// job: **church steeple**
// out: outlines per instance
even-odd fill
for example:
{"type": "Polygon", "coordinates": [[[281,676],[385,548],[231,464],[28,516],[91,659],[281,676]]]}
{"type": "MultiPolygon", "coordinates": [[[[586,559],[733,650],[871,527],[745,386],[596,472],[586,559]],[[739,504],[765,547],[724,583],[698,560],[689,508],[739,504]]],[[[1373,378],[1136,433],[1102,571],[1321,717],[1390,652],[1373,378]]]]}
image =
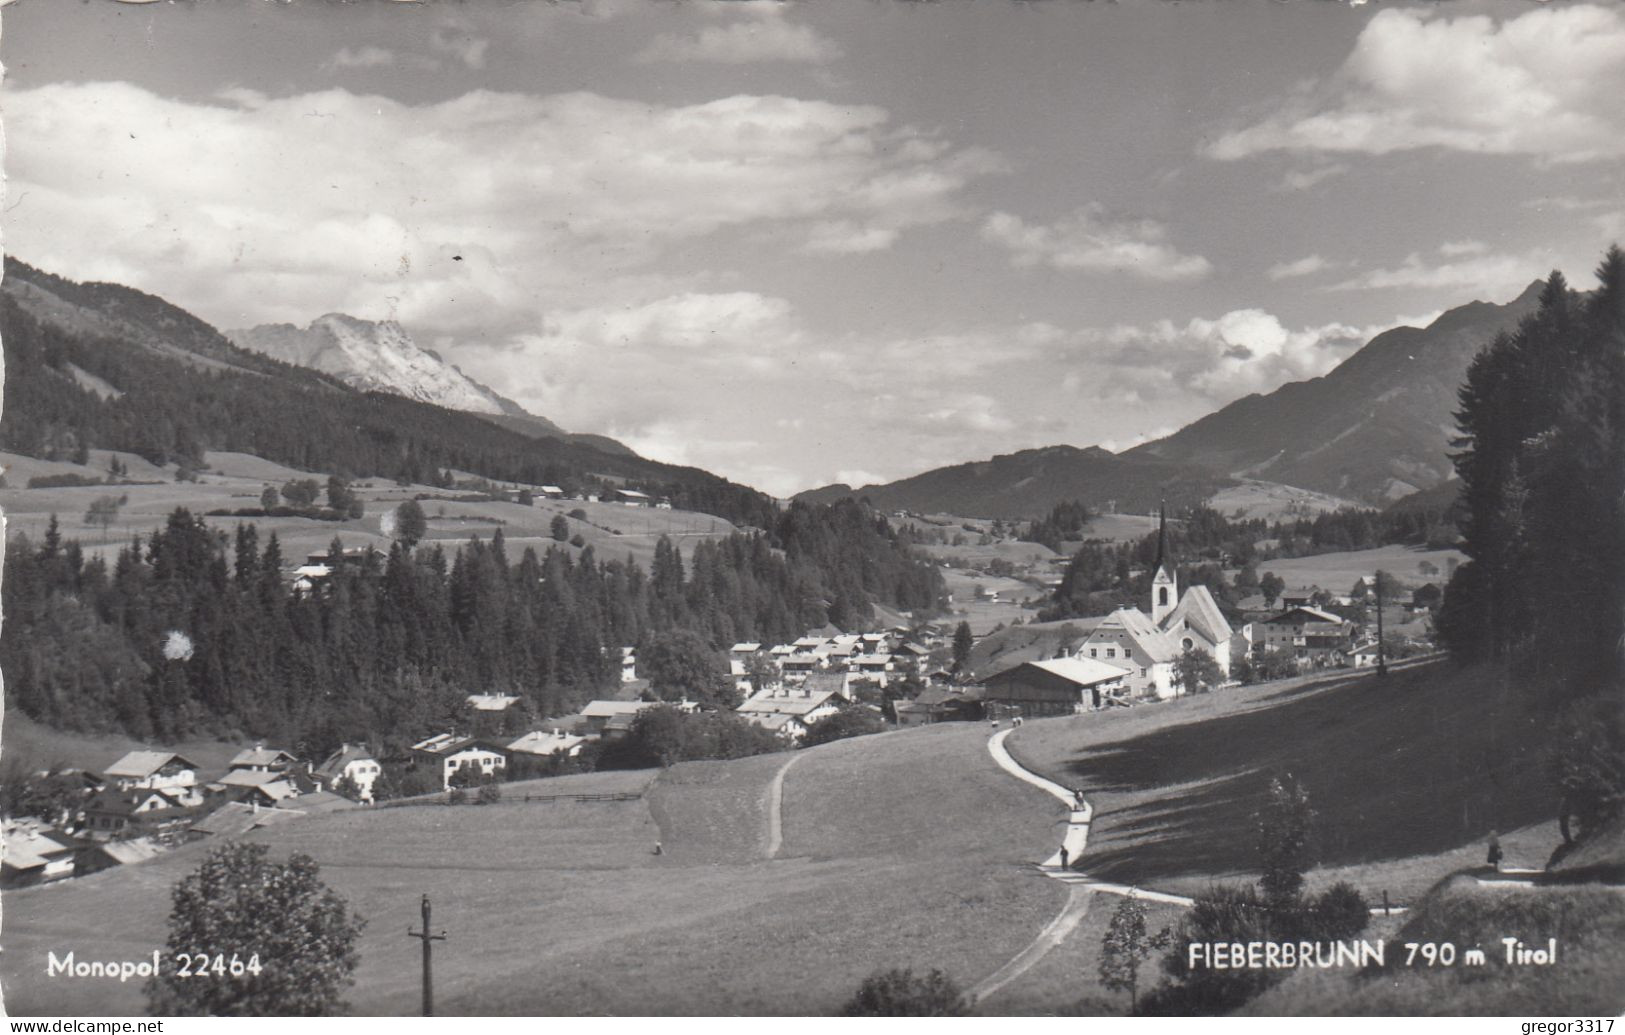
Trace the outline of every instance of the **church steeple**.
{"type": "Polygon", "coordinates": [[[1176,608],[1178,600],[1177,583],[1172,560],[1167,546],[1166,505],[1164,500],[1159,510],[1159,526],[1156,555],[1152,568],[1151,619],[1159,625],[1163,618],[1176,608]]]}

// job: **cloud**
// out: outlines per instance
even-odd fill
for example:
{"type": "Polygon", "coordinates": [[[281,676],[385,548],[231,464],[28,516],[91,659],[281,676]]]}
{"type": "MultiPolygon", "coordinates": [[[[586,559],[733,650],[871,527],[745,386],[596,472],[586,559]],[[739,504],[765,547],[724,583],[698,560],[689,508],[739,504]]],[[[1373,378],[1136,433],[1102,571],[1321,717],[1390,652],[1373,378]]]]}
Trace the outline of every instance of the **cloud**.
{"type": "Polygon", "coordinates": [[[1325,180],[1333,178],[1346,172],[1349,167],[1340,163],[1334,163],[1303,170],[1288,170],[1274,188],[1281,192],[1292,192],[1305,191],[1325,180]]]}
{"type": "Polygon", "coordinates": [[[1314,254],[1294,261],[1275,264],[1266,271],[1267,280],[1275,281],[1308,276],[1330,268],[1335,265],[1318,254],[1314,254]]]}
{"type": "Polygon", "coordinates": [[[1465,240],[1457,242],[1447,242],[1439,245],[1439,251],[1443,256],[1454,257],[1483,254],[1488,251],[1488,245],[1483,242],[1475,240],[1465,240]]]}
{"type": "Polygon", "coordinates": [[[446,25],[436,29],[429,41],[432,50],[449,55],[471,69],[479,70],[485,68],[485,55],[490,43],[488,39],[474,35],[454,25],[446,25]]]}
{"type": "MultiPolygon", "coordinates": [[[[670,62],[698,62],[734,65],[763,62],[788,62],[822,64],[838,59],[842,52],[836,43],[808,26],[795,24],[774,15],[763,16],[718,26],[708,26],[693,34],[664,34],[657,36],[633,57],[639,63],[670,62]]],[[[762,8],[757,4],[708,5],[708,9],[717,6],[734,9],[762,8]]],[[[779,8],[775,5],[764,10],[776,12],[779,8]]]]}
{"type": "Polygon", "coordinates": [[[1402,288],[1451,289],[1469,289],[1482,298],[1510,297],[1550,270],[1550,262],[1533,253],[1521,255],[1484,254],[1482,250],[1448,251],[1441,249],[1446,258],[1441,261],[1430,261],[1418,253],[1409,254],[1398,266],[1368,270],[1332,286],[1327,290],[1340,291],[1402,288]]]}
{"type": "Polygon", "coordinates": [[[338,89],[281,97],[236,90],[200,104],[171,99],[123,83],[67,83],[10,91],[6,104],[12,196],[29,192],[26,204],[7,215],[8,244],[21,255],[72,275],[119,280],[162,293],[223,326],[296,320],[332,310],[401,319],[424,336],[462,331],[492,338],[536,328],[546,298],[553,308],[647,301],[704,273],[651,273],[656,261],[687,241],[730,230],[807,238],[810,248],[847,253],[886,246],[908,228],[957,217],[964,186],[999,166],[995,157],[893,121],[882,108],[743,94],[690,105],[648,104],[583,93],[542,96],[479,91],[422,106],[338,89]]]}
{"type": "Polygon", "coordinates": [[[1144,397],[1160,394],[1197,396],[1210,405],[1220,405],[1254,392],[1267,392],[1287,382],[1322,376],[1351,354],[1376,331],[1336,323],[1290,330],[1273,314],[1255,307],[1230,311],[1216,318],[1194,318],[1181,325],[1167,320],[1088,331],[1079,337],[1084,350],[1109,369],[1108,383],[1120,391],[1137,391],[1144,397]]]}
{"type": "Polygon", "coordinates": [[[374,68],[391,66],[397,62],[397,56],[394,51],[371,45],[364,45],[356,48],[346,47],[342,48],[323,63],[323,68],[374,68]]]}
{"type": "Polygon", "coordinates": [[[1052,225],[1028,224],[1018,216],[999,210],[986,218],[981,231],[984,240],[1008,250],[1017,266],[1047,265],[1057,269],[1125,273],[1145,279],[1170,282],[1202,280],[1211,272],[1211,264],[1203,257],[1184,254],[1164,242],[1168,232],[1162,224],[1150,219],[1120,219],[1109,216],[1098,203],[1082,207],[1052,225]]]}
{"type": "Polygon", "coordinates": [[[1251,125],[1222,135],[1204,150],[1210,157],[1230,161],[1272,151],[1332,154],[1380,154],[1430,147],[1485,154],[1528,155],[1556,163],[1616,158],[1625,152],[1625,55],[1625,9],[1587,4],[1537,9],[1500,21],[1484,16],[1435,16],[1425,11],[1393,8],[1376,13],[1361,33],[1350,55],[1335,73],[1251,125]]]}

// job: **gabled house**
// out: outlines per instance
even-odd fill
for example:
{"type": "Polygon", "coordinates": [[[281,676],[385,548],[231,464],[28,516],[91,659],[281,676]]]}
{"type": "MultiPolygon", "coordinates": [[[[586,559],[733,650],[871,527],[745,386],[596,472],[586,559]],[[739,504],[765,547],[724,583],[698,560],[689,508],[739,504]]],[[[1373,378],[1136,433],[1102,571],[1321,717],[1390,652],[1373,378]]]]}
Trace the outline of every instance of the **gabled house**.
{"type": "Polygon", "coordinates": [[[981,691],[971,688],[932,687],[923,691],[912,700],[898,700],[893,705],[899,726],[921,725],[949,721],[971,721],[983,718],[981,691]]]}
{"type": "Polygon", "coordinates": [[[122,838],[171,833],[188,825],[198,814],[198,809],[187,805],[167,791],[140,788],[129,791],[105,790],[91,797],[80,811],[80,823],[84,835],[98,839],[122,838]]]}
{"type": "Polygon", "coordinates": [[[317,768],[314,774],[328,790],[332,790],[346,778],[358,788],[362,802],[370,802],[373,797],[373,787],[381,772],[381,764],[364,745],[344,743],[317,768]]]}
{"type": "Polygon", "coordinates": [[[561,754],[567,757],[577,757],[586,742],[586,737],[568,733],[561,729],[531,731],[506,744],[506,750],[512,754],[532,756],[542,758],[561,754]]]}
{"type": "Polygon", "coordinates": [[[121,791],[140,789],[183,791],[196,785],[198,766],[181,755],[171,752],[138,750],[129,752],[103,771],[107,781],[121,791]]]}
{"type": "Polygon", "coordinates": [[[228,764],[228,769],[233,771],[242,770],[264,772],[281,772],[286,770],[298,760],[290,753],[283,750],[265,748],[263,744],[257,744],[252,748],[246,749],[232,758],[228,764]]]}
{"type": "Polygon", "coordinates": [[[229,801],[256,803],[264,807],[275,807],[299,795],[299,790],[286,773],[260,770],[234,769],[210,785],[211,790],[217,790],[229,801]]]}
{"type": "Polygon", "coordinates": [[[83,846],[80,840],[40,824],[7,822],[4,829],[3,850],[0,854],[0,888],[13,888],[48,883],[74,876],[76,855],[83,846]]]}
{"type": "Polygon", "coordinates": [[[810,724],[835,713],[851,698],[844,673],[815,673],[798,687],[767,688],[747,699],[736,708],[736,713],[756,724],[798,740],[810,724]]]}
{"type": "Polygon", "coordinates": [[[453,777],[460,772],[470,773],[481,779],[499,777],[507,767],[509,754],[505,744],[453,734],[442,734],[414,745],[411,750],[420,764],[428,764],[437,775],[443,789],[449,789],[453,777]]]}
{"type": "Polygon", "coordinates": [[[1071,657],[1024,662],[985,678],[980,696],[983,706],[1001,705],[1026,718],[1035,718],[1079,714],[1102,707],[1106,697],[1125,690],[1128,670],[1124,665],[1084,658],[1071,657]]]}
{"type": "Polygon", "coordinates": [[[1316,664],[1340,662],[1352,646],[1355,624],[1335,614],[1316,607],[1300,606],[1289,609],[1254,625],[1261,635],[1255,635],[1255,641],[1263,650],[1284,652],[1302,662],[1316,664]]]}

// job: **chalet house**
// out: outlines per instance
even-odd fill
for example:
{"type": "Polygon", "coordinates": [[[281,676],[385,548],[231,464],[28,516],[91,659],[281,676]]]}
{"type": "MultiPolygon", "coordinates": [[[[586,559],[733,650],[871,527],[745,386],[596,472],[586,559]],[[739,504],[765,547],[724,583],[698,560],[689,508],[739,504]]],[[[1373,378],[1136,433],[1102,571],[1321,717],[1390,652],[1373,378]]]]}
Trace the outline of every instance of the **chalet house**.
{"type": "Polygon", "coordinates": [[[650,507],[654,501],[649,495],[639,491],[622,489],[614,491],[612,495],[615,501],[627,506],[638,507],[650,507]]]}
{"type": "Polygon", "coordinates": [[[126,754],[103,772],[109,784],[121,791],[131,791],[139,789],[158,790],[168,792],[184,805],[198,804],[200,799],[195,790],[198,766],[193,762],[175,753],[156,751],[133,751],[126,754]]]}
{"type": "Polygon", "coordinates": [[[749,698],[736,709],[737,714],[760,726],[778,732],[791,739],[799,739],[810,724],[837,712],[851,698],[845,676],[838,673],[816,673],[800,686],[764,690],[749,698]]]}
{"type": "Polygon", "coordinates": [[[1284,652],[1301,661],[1320,664],[1340,662],[1351,648],[1355,625],[1334,614],[1315,607],[1300,606],[1292,608],[1256,624],[1261,633],[1255,640],[1263,650],[1284,652]]]}
{"type": "Polygon", "coordinates": [[[568,757],[576,757],[588,739],[582,736],[566,733],[562,728],[548,731],[539,730],[527,733],[507,744],[506,749],[510,754],[531,756],[541,758],[562,754],[568,757]]]}
{"type": "Polygon", "coordinates": [[[610,720],[618,716],[634,716],[637,712],[652,706],[653,702],[635,701],[608,701],[596,700],[588,703],[582,710],[585,733],[589,736],[603,736],[610,720]]]}
{"type": "Polygon", "coordinates": [[[257,744],[252,748],[241,751],[228,762],[228,769],[234,771],[283,772],[296,763],[296,758],[288,752],[278,749],[267,749],[261,744],[257,744]]]}
{"type": "Polygon", "coordinates": [[[1314,597],[1324,592],[1317,585],[1309,587],[1294,587],[1283,590],[1280,601],[1281,607],[1288,609],[1313,605],[1314,597]]]}
{"type": "Polygon", "coordinates": [[[888,676],[894,672],[895,666],[891,654],[866,654],[858,656],[851,661],[850,668],[858,675],[876,680],[881,688],[888,684],[888,676]]]}
{"type": "Polygon", "coordinates": [[[539,494],[550,499],[559,499],[563,497],[564,493],[563,489],[557,486],[545,485],[539,488],[539,494]]]}
{"type": "Polygon", "coordinates": [[[1027,718],[1080,714],[1103,706],[1105,697],[1124,691],[1128,671],[1125,666],[1086,658],[1072,657],[1022,663],[988,677],[980,696],[984,707],[1002,705],[1027,718]]]}
{"type": "Polygon", "coordinates": [[[1377,663],[1379,654],[1378,645],[1373,642],[1359,645],[1351,649],[1347,655],[1353,667],[1358,668],[1374,667],[1377,663]]]}
{"type": "Polygon", "coordinates": [[[83,847],[75,859],[75,876],[83,876],[120,865],[128,865],[148,861],[162,855],[165,850],[162,844],[150,837],[127,839],[89,844],[83,847]]]}
{"type": "Polygon", "coordinates": [[[96,794],[86,802],[79,816],[84,835],[99,839],[124,838],[155,834],[169,835],[185,828],[197,817],[198,811],[165,791],[146,789],[119,791],[109,789],[96,794]]]}
{"type": "Polygon", "coordinates": [[[360,801],[369,802],[373,799],[373,787],[381,772],[381,764],[363,745],[345,743],[315,769],[315,775],[330,790],[347,777],[360,790],[360,801]]]}
{"type": "Polygon", "coordinates": [[[1245,628],[1239,633],[1232,628],[1205,586],[1191,586],[1180,596],[1172,561],[1168,554],[1165,512],[1160,523],[1157,553],[1152,569],[1151,608],[1149,615],[1136,608],[1120,608],[1103,618],[1075,652],[1075,657],[1125,667],[1124,685],[1132,697],[1164,699],[1180,692],[1175,684],[1174,663],[1185,649],[1193,649],[1212,656],[1224,678],[1228,679],[1232,660],[1246,652],[1252,632],[1245,628]]]}
{"type": "Polygon", "coordinates": [[[286,773],[262,770],[233,769],[209,787],[218,790],[229,801],[245,802],[274,808],[299,795],[299,790],[286,773]]]}
{"type": "Polygon", "coordinates": [[[188,829],[190,834],[223,838],[240,836],[256,829],[297,818],[303,814],[297,810],[282,808],[263,808],[257,803],[244,803],[232,802],[224,805],[192,824],[188,829]]]}
{"type": "Polygon", "coordinates": [[[980,691],[964,688],[931,687],[923,691],[911,701],[895,701],[894,708],[899,726],[921,725],[949,721],[968,721],[981,719],[984,715],[980,691]]]}
{"type": "Polygon", "coordinates": [[[452,777],[459,772],[471,772],[480,777],[497,777],[508,765],[508,755],[506,746],[479,739],[452,734],[440,734],[412,746],[412,754],[420,763],[430,765],[437,773],[443,789],[450,789],[452,777]]]}
{"type": "Polygon", "coordinates": [[[48,883],[75,876],[75,857],[83,845],[80,840],[42,825],[7,822],[4,831],[4,849],[0,856],[0,888],[6,889],[48,883]]]}

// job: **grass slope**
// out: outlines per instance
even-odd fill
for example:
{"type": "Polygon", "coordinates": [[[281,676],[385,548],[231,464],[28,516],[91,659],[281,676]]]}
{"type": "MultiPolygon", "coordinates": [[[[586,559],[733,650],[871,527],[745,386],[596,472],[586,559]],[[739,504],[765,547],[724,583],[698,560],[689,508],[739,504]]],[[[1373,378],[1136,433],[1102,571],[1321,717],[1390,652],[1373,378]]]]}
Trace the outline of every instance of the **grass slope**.
{"type": "Polygon", "coordinates": [[[1465,555],[1456,550],[1429,550],[1399,545],[1392,545],[1369,550],[1332,553],[1304,557],[1272,560],[1258,564],[1259,573],[1272,572],[1284,580],[1289,588],[1317,585],[1334,594],[1347,593],[1358,578],[1370,575],[1380,568],[1405,587],[1418,587],[1430,582],[1442,586],[1447,581],[1450,561],[1465,562],[1465,555]],[[1433,574],[1425,574],[1420,568],[1425,562],[1438,570],[1433,574]]]}
{"type": "MultiPolygon", "coordinates": [[[[948,725],[825,745],[800,754],[784,782],[784,843],[777,858],[765,859],[767,787],[787,755],[673,767],[636,802],[526,805],[509,796],[498,805],[361,810],[311,817],[250,835],[279,853],[299,849],[317,858],[325,878],[369,920],[352,1004],[360,1014],[410,1014],[418,1008],[417,944],[403,935],[426,892],[450,938],[436,950],[437,1008],[445,1014],[825,1014],[834,1012],[870,971],[889,966],[944,966],[966,987],[995,970],[1022,949],[1060,907],[1064,889],[1023,865],[1048,852],[1059,809],[1042,794],[994,768],[979,726],[948,725]]],[[[53,887],[6,893],[7,952],[0,959],[8,1010],[17,1014],[56,1013],[70,1006],[76,1014],[140,1012],[140,989],[115,983],[64,984],[43,978],[45,951],[75,948],[96,958],[138,958],[164,941],[169,886],[197,864],[204,846],[194,845],[156,861],[53,887]]],[[[622,789],[641,774],[606,773],[544,781],[544,790],[622,789]]]]}
{"type": "Polygon", "coordinates": [[[1273,774],[1289,770],[1305,784],[1317,813],[1313,885],[1347,878],[1374,900],[1386,889],[1396,903],[1415,898],[1448,872],[1482,862],[1484,840],[1499,831],[1511,865],[1542,865],[1555,844],[1555,799],[1541,769],[1544,726],[1502,679],[1440,661],[1395,669],[1385,681],[1364,673],[1263,685],[1128,709],[1026,724],[1008,740],[1023,763],[1065,784],[1083,787],[1097,811],[1084,867],[1094,876],[1189,894],[1199,891],[1214,877],[1256,878],[1253,818],[1273,774]]]}

